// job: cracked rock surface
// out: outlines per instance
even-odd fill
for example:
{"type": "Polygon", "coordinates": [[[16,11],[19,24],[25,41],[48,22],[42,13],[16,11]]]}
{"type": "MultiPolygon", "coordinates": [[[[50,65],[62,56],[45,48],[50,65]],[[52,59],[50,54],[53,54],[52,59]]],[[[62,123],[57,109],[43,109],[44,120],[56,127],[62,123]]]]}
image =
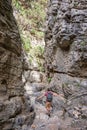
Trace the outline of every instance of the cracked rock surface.
{"type": "MultiPolygon", "coordinates": [[[[37,72],[33,71],[30,75],[29,80],[26,84],[22,82],[22,76],[24,64],[22,64],[23,60],[21,41],[17,25],[15,20],[13,16],[13,13],[11,5],[11,0],[0,0],[0,130],[59,130],[87,130],[87,0],[49,0],[47,16],[46,22],[45,41],[46,44],[45,49],[45,63],[46,75],[49,80],[50,78],[50,86],[53,91],[64,95],[66,101],[62,101],[59,97],[53,99],[53,104],[54,108],[50,118],[48,116],[46,113],[45,104],[45,99],[38,102],[34,102],[35,98],[38,96],[46,89],[47,85],[42,83],[42,77],[40,73],[36,78],[37,72]],[[34,104],[35,112],[31,105],[32,101],[34,104]],[[25,90],[28,92],[24,94],[24,84],[25,86],[25,90]],[[36,117],[35,115],[36,111],[36,117]]],[[[25,63],[25,69],[27,68],[25,63]]]]}
{"type": "Polygon", "coordinates": [[[65,121],[70,115],[71,119],[71,123],[70,127],[67,127],[68,130],[75,129],[73,130],[82,129],[86,129],[87,124],[86,120],[87,118],[83,118],[82,114],[81,114],[84,108],[85,108],[84,112],[87,112],[87,105],[86,101],[87,97],[87,0],[50,0],[48,3],[48,8],[46,20],[45,41],[45,64],[46,74],[48,78],[52,80],[50,82],[50,86],[54,92],[63,93],[65,97],[67,100],[65,109],[66,107],[65,121]]]}
{"type": "Polygon", "coordinates": [[[30,100],[24,95],[24,91],[22,79],[23,66],[22,65],[23,58],[21,41],[17,25],[14,17],[13,16],[13,12],[11,4],[11,0],[4,0],[6,1],[0,0],[0,130],[22,130],[25,124],[27,126],[31,124],[32,124],[34,117],[34,111],[31,116],[29,110],[31,103],[30,105],[30,100]],[[28,108],[28,112],[27,110],[28,108]]]}

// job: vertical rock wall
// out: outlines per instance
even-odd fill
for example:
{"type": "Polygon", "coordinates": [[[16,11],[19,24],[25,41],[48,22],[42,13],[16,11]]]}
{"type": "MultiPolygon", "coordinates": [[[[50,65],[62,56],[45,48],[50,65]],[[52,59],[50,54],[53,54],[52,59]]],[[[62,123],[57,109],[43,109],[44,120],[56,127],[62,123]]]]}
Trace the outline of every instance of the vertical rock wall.
{"type": "Polygon", "coordinates": [[[65,119],[70,116],[71,120],[71,127],[65,125],[65,128],[69,130],[73,129],[75,130],[80,129],[78,130],[82,129],[86,130],[87,128],[87,120],[86,122],[87,116],[83,117],[83,115],[87,115],[87,100],[86,102],[87,96],[87,0],[49,0],[48,10],[47,15],[46,21],[45,42],[46,43],[45,50],[45,66],[46,70],[47,78],[51,80],[50,85],[55,92],[56,89],[56,92],[65,94],[64,95],[66,99],[67,98],[66,110],[67,116],[65,113],[65,119]],[[84,113],[83,111],[84,108],[84,113]]]}
{"type": "Polygon", "coordinates": [[[46,69],[48,77],[55,77],[56,73],[60,75],[60,76],[56,76],[64,80],[63,76],[65,77],[69,77],[73,79],[76,78],[83,78],[83,79],[87,78],[87,1],[85,0],[65,0],[67,1],[61,0],[51,0],[49,3],[47,15],[46,25],[45,40],[46,45],[45,52],[46,69]]]}
{"type": "Polygon", "coordinates": [[[22,80],[22,70],[23,72],[22,63],[22,58],[23,60],[22,54],[22,50],[21,41],[17,25],[15,20],[13,16],[13,13],[11,4],[11,0],[4,0],[6,1],[0,0],[0,130],[20,129],[22,130],[25,124],[26,126],[32,123],[32,120],[34,116],[33,114],[31,119],[31,117],[29,111],[30,106],[30,102],[29,98],[25,97],[24,96],[24,90],[22,80]]]}

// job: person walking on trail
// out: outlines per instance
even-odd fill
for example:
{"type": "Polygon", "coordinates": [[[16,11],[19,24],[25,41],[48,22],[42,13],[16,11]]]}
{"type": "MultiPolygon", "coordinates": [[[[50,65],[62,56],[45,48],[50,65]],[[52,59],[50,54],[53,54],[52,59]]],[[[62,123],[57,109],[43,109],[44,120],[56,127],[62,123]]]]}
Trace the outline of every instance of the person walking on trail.
{"type": "Polygon", "coordinates": [[[53,96],[60,96],[56,93],[51,91],[49,87],[46,92],[36,99],[38,100],[44,97],[45,95],[46,97],[46,106],[45,106],[47,110],[47,113],[50,117],[50,113],[52,108],[52,104],[53,96]]]}

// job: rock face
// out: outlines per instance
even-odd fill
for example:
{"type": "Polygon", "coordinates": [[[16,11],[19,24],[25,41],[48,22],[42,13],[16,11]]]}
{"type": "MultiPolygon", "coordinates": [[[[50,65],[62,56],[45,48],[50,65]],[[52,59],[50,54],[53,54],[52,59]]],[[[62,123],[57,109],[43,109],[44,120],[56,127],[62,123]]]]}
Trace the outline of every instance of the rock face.
{"type": "Polygon", "coordinates": [[[32,115],[29,111],[30,107],[30,99],[26,96],[24,96],[24,90],[22,80],[22,73],[23,69],[22,62],[23,58],[22,54],[22,50],[21,41],[19,33],[16,22],[13,16],[13,13],[11,4],[11,0],[4,0],[6,1],[0,0],[0,130],[10,130],[12,129],[17,130],[21,129],[22,130],[24,127],[24,123],[26,126],[29,125],[33,122],[34,114],[33,112],[32,115]]]}
{"type": "Polygon", "coordinates": [[[47,20],[46,34],[45,36],[46,46],[45,57],[47,57],[46,60],[47,70],[52,70],[56,72],[67,74],[75,77],[87,77],[87,36],[87,11],[86,7],[87,1],[80,0],[78,3],[78,1],[68,0],[65,3],[64,1],[52,0],[49,5],[47,20]]]}
{"type": "MultiPolygon", "coordinates": [[[[74,112],[78,112],[81,107],[81,111],[85,108],[84,112],[87,112],[87,103],[85,102],[87,98],[87,1],[85,0],[50,0],[49,2],[47,15],[46,24],[45,41],[46,45],[45,50],[45,65],[47,77],[51,80],[50,85],[55,92],[55,90],[60,93],[64,93],[64,96],[68,99],[67,104],[69,114],[70,113],[74,113],[74,114],[70,114],[72,119],[75,117],[71,116],[75,114],[74,112]],[[74,106],[69,108],[68,103],[70,106],[74,106]],[[74,107],[75,107],[79,110],[74,110],[76,109],[74,107]],[[81,103],[84,102],[86,103],[81,103]]],[[[77,119],[80,125],[76,126],[72,129],[79,128],[81,128],[86,129],[87,123],[85,119],[84,120],[82,116],[77,116],[78,119],[77,119]]],[[[69,129],[71,130],[72,126],[74,127],[74,125],[71,125],[69,129]]]]}

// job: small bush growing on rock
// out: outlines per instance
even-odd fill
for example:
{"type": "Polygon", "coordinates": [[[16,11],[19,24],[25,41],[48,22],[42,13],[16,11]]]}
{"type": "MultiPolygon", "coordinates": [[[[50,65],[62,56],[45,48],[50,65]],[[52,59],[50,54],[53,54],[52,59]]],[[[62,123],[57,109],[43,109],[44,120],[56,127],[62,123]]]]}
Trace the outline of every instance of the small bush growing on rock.
{"type": "Polygon", "coordinates": [[[48,79],[49,84],[51,82],[52,78],[50,76],[48,79]]]}

